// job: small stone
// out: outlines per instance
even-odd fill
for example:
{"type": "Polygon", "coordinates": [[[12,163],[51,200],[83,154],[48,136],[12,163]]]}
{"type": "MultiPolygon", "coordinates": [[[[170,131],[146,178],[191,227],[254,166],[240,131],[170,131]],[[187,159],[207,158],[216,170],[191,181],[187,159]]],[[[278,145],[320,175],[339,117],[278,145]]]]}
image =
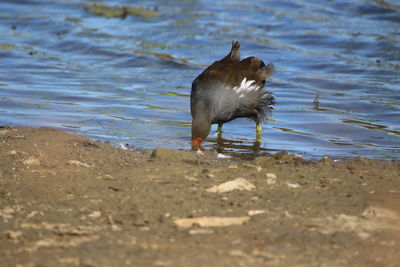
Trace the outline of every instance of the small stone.
{"type": "Polygon", "coordinates": [[[320,161],[323,163],[327,163],[325,164],[330,163],[333,161],[328,157],[328,156],[324,156],[320,161]]]}
{"type": "Polygon", "coordinates": [[[24,234],[20,231],[16,231],[8,230],[10,231],[6,231],[4,232],[7,238],[11,240],[16,240],[22,236],[24,234]]]}
{"type": "Polygon", "coordinates": [[[98,179],[107,180],[114,180],[114,177],[108,174],[104,174],[106,175],[102,175],[97,177],[98,179]]]}
{"type": "Polygon", "coordinates": [[[362,231],[360,232],[357,233],[357,234],[360,239],[364,240],[370,237],[372,235],[366,232],[362,231]]]}
{"type": "Polygon", "coordinates": [[[231,165],[227,167],[230,169],[236,169],[239,167],[236,165],[231,165]]]}
{"type": "Polygon", "coordinates": [[[231,250],[229,253],[230,256],[239,257],[247,257],[248,255],[244,252],[240,250],[231,250]]]}
{"type": "Polygon", "coordinates": [[[268,173],[266,174],[267,180],[268,181],[266,181],[268,185],[271,185],[276,184],[277,180],[277,175],[273,173],[268,173]]]}
{"type": "Polygon", "coordinates": [[[251,216],[258,215],[266,213],[266,210],[262,209],[264,210],[250,210],[248,211],[248,215],[251,216]]]}
{"type": "Polygon", "coordinates": [[[198,181],[198,179],[193,176],[185,175],[185,177],[184,178],[190,181],[198,181]]]}
{"type": "Polygon", "coordinates": [[[218,153],[217,156],[218,159],[230,159],[231,157],[232,156],[221,154],[223,153],[218,153]]]}
{"type": "Polygon", "coordinates": [[[27,159],[23,161],[23,164],[27,166],[36,166],[40,165],[40,160],[37,158],[32,156],[27,159]]]}
{"type": "Polygon", "coordinates": [[[88,217],[93,218],[93,219],[101,217],[101,215],[102,215],[100,211],[93,211],[92,213],[88,215],[88,217]]]}
{"type": "Polygon", "coordinates": [[[204,152],[199,149],[196,151],[196,155],[199,156],[204,156],[204,152]]]}
{"type": "Polygon", "coordinates": [[[128,150],[128,148],[125,144],[121,143],[120,144],[120,148],[124,150],[128,150]]]}
{"type": "Polygon", "coordinates": [[[257,171],[257,172],[261,172],[263,168],[261,166],[257,166],[255,167],[257,171]]]}
{"type": "Polygon", "coordinates": [[[70,165],[82,166],[83,167],[90,168],[94,166],[94,165],[87,164],[77,160],[69,160],[68,163],[70,165]]]}
{"type": "Polygon", "coordinates": [[[204,229],[200,228],[198,229],[193,229],[189,230],[189,234],[193,235],[200,234],[210,234],[214,233],[214,231],[210,229],[204,229]]]}
{"type": "Polygon", "coordinates": [[[300,185],[296,183],[296,184],[289,183],[287,184],[289,188],[300,188],[301,186],[300,185]]]}
{"type": "Polygon", "coordinates": [[[37,215],[43,215],[43,212],[40,212],[35,210],[35,211],[30,212],[27,216],[28,219],[35,217],[37,215]]]}
{"type": "Polygon", "coordinates": [[[216,185],[212,187],[207,189],[206,191],[212,193],[224,193],[229,192],[234,190],[245,191],[250,191],[256,188],[255,185],[243,178],[237,178],[237,179],[226,182],[219,185],[216,185]]]}

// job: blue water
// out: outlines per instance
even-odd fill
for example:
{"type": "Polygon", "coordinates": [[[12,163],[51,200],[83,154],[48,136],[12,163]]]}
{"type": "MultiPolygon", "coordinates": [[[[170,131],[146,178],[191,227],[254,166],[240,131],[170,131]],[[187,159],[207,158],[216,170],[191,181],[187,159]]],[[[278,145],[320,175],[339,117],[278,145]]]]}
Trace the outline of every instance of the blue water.
{"type": "Polygon", "coordinates": [[[337,158],[355,156],[400,161],[400,2],[395,0],[311,1],[302,0],[278,1],[100,1],[117,9],[122,6],[146,8],[159,16],[128,15],[124,18],[96,14],[86,8],[83,0],[20,1],[2,0],[0,4],[0,125],[50,126],[115,144],[126,143],[133,147],[149,149],[161,146],[176,149],[190,149],[190,119],[189,100],[191,82],[205,67],[228,53],[233,40],[240,40],[242,57],[255,56],[275,64],[276,72],[267,86],[277,97],[277,106],[263,131],[263,141],[258,147],[255,143],[255,124],[249,120],[241,119],[225,124],[222,142],[212,134],[203,147],[226,152],[233,151],[249,155],[282,150],[303,154],[306,158],[318,158],[326,155],[337,158]],[[319,105],[313,104],[319,94],[319,105]]]}

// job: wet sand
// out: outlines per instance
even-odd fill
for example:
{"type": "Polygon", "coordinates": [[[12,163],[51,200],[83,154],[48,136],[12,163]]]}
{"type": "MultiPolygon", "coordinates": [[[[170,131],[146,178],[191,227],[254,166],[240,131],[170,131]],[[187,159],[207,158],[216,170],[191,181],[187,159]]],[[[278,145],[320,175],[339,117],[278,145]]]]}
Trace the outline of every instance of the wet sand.
{"type": "Polygon", "coordinates": [[[381,161],[358,158],[335,161],[325,158],[319,161],[305,161],[300,157],[283,153],[251,159],[230,158],[221,160],[213,151],[200,156],[191,151],[176,151],[159,148],[153,151],[128,150],[47,128],[0,127],[0,261],[3,266],[396,266],[400,259],[400,162],[381,161]]]}

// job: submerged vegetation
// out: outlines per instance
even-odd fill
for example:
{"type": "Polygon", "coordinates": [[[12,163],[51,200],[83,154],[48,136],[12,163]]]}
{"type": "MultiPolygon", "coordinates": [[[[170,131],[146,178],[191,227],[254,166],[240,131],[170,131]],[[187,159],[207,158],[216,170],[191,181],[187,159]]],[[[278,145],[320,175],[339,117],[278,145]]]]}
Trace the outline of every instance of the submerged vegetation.
{"type": "Polygon", "coordinates": [[[91,13],[97,16],[100,16],[108,18],[118,18],[125,19],[128,15],[133,16],[137,16],[149,18],[150,17],[155,17],[159,16],[159,13],[145,8],[128,6],[119,6],[121,5],[116,6],[96,3],[90,3],[85,5],[85,8],[91,13]]]}

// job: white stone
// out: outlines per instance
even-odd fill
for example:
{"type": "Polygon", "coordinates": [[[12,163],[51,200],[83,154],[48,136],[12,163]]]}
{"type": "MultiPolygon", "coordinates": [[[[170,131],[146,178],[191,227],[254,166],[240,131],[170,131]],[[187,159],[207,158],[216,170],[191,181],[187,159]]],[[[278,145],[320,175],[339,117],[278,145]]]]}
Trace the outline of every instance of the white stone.
{"type": "Polygon", "coordinates": [[[258,215],[266,213],[266,210],[264,209],[262,210],[250,210],[248,211],[248,215],[251,216],[258,215]]]}
{"type": "Polygon", "coordinates": [[[266,174],[267,180],[268,181],[266,181],[268,185],[271,185],[276,184],[277,180],[277,175],[273,173],[268,173],[266,174]]]}
{"type": "Polygon", "coordinates": [[[300,188],[301,186],[300,185],[296,183],[296,184],[289,183],[287,184],[289,188],[300,188]]]}
{"type": "Polygon", "coordinates": [[[88,217],[93,218],[93,219],[101,217],[101,212],[99,211],[94,211],[88,215],[88,217]]]}
{"type": "Polygon", "coordinates": [[[93,167],[94,165],[87,164],[77,160],[70,160],[69,159],[68,164],[73,165],[75,165],[84,167],[89,168],[93,167]]]}
{"type": "Polygon", "coordinates": [[[200,156],[204,156],[204,152],[199,149],[196,151],[196,155],[200,156]]]}
{"type": "Polygon", "coordinates": [[[218,159],[230,159],[231,157],[232,156],[221,154],[223,153],[218,153],[217,156],[218,159]]]}
{"type": "Polygon", "coordinates": [[[23,164],[27,166],[35,166],[40,165],[40,160],[35,157],[32,156],[27,159],[23,161],[23,164]]]}
{"type": "Polygon", "coordinates": [[[201,229],[193,229],[189,230],[189,234],[193,235],[200,234],[210,234],[214,233],[214,231],[210,229],[205,229],[199,228],[201,229]]]}
{"type": "Polygon", "coordinates": [[[207,192],[214,193],[223,193],[230,192],[234,190],[245,191],[250,191],[256,189],[255,185],[243,178],[237,178],[237,179],[226,182],[219,185],[216,185],[206,190],[207,192]]]}
{"type": "Polygon", "coordinates": [[[120,143],[120,145],[121,149],[126,150],[128,150],[128,146],[127,148],[123,143],[120,143]]]}

